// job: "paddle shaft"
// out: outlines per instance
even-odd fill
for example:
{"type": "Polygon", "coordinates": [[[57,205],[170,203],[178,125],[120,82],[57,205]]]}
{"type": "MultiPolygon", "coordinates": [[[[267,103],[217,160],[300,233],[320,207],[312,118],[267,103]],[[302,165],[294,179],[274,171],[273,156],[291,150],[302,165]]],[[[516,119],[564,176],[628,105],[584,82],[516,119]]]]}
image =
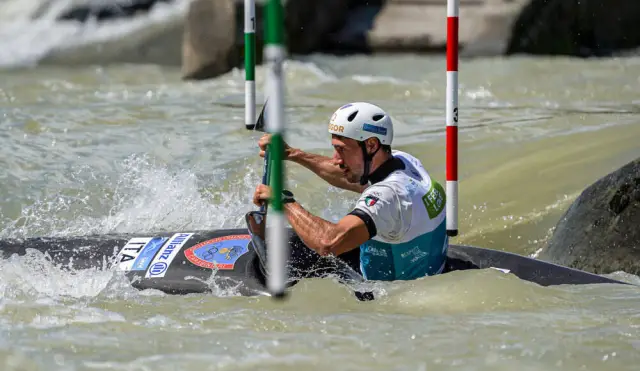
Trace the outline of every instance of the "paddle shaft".
{"type": "MultiPolygon", "coordinates": [[[[265,150],[264,163],[263,171],[262,184],[264,185],[268,185],[269,183],[269,154],[267,150],[265,150]]],[[[261,205],[260,210],[262,212],[266,212],[267,210],[267,203],[266,201],[261,205]]]]}
{"type": "MultiPolygon", "coordinates": [[[[258,118],[253,126],[247,126],[248,129],[256,131],[265,132],[265,111],[267,106],[268,98],[267,98],[258,118]]],[[[269,153],[267,149],[265,149],[264,164],[263,168],[262,185],[269,185],[269,174],[270,170],[269,161],[269,153]]],[[[265,201],[260,208],[260,212],[267,212],[267,202],[265,201]]]]}

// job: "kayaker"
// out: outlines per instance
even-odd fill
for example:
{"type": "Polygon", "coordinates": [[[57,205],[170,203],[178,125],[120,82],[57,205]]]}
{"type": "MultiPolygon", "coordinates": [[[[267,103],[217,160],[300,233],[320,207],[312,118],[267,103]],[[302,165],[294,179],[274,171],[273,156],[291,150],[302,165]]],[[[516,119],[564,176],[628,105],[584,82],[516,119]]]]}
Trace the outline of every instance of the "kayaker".
{"type": "MultiPolygon", "coordinates": [[[[328,127],[334,152],[333,157],[318,155],[285,145],[285,159],[304,166],[334,186],[359,193],[359,198],[353,210],[336,223],[311,214],[298,203],[288,189],[283,192],[284,211],[293,229],[307,246],[323,256],[332,255],[337,256],[360,246],[360,268],[364,278],[372,280],[409,280],[440,273],[444,266],[448,244],[445,220],[445,192],[442,186],[431,178],[418,159],[407,153],[391,149],[394,131],[391,117],[378,106],[363,102],[355,102],[340,107],[331,117],[328,127]]],[[[270,187],[260,184],[255,191],[253,201],[258,206],[270,198],[270,187]]],[[[266,134],[259,140],[260,156],[264,157],[270,135],[266,134]]]]}

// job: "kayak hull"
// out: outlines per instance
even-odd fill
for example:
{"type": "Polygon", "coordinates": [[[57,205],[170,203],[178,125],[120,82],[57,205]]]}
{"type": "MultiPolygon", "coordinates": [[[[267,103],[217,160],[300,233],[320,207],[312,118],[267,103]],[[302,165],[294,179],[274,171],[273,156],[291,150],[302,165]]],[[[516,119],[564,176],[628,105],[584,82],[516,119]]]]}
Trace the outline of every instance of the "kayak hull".
{"type": "MultiPolygon", "coordinates": [[[[254,212],[247,214],[248,229],[224,229],[211,231],[179,232],[169,232],[135,235],[107,235],[72,237],[40,237],[21,240],[0,240],[0,257],[7,258],[13,254],[24,255],[30,248],[44,253],[52,263],[64,269],[106,268],[122,272],[136,289],[157,289],[169,294],[207,293],[215,289],[222,290],[232,289],[243,296],[267,295],[265,276],[267,250],[264,244],[264,228],[256,227],[256,221],[263,222],[262,214],[254,212]]],[[[497,268],[525,280],[544,286],[568,284],[626,284],[621,281],[507,252],[470,246],[450,244],[444,274],[458,270],[497,268]]],[[[342,281],[364,281],[359,271],[359,250],[355,249],[336,258],[323,258],[307,247],[292,230],[288,228],[290,257],[288,266],[291,279],[289,285],[295,285],[300,278],[313,277],[326,277],[329,273],[342,281]]]]}

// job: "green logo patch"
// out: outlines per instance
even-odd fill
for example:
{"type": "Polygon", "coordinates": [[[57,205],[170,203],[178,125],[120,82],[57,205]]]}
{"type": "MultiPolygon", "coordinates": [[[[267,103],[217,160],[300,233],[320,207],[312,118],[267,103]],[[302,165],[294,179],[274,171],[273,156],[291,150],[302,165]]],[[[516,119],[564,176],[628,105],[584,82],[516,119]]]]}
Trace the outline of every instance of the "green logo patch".
{"type": "Polygon", "coordinates": [[[430,219],[437,217],[441,213],[445,206],[446,196],[445,192],[442,186],[437,182],[432,180],[431,187],[427,193],[422,197],[423,202],[427,210],[430,219]]]}

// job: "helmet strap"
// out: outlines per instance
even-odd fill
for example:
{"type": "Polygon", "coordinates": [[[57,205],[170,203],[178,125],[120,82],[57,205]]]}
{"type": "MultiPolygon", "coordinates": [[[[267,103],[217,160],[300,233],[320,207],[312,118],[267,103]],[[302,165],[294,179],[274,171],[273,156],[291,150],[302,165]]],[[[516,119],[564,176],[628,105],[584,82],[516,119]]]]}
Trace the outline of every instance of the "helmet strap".
{"type": "Polygon", "coordinates": [[[375,155],[381,147],[380,144],[377,149],[371,154],[367,153],[365,141],[360,141],[359,143],[362,150],[364,162],[364,166],[363,175],[361,176],[359,184],[364,185],[369,182],[369,176],[371,161],[375,155]]]}

